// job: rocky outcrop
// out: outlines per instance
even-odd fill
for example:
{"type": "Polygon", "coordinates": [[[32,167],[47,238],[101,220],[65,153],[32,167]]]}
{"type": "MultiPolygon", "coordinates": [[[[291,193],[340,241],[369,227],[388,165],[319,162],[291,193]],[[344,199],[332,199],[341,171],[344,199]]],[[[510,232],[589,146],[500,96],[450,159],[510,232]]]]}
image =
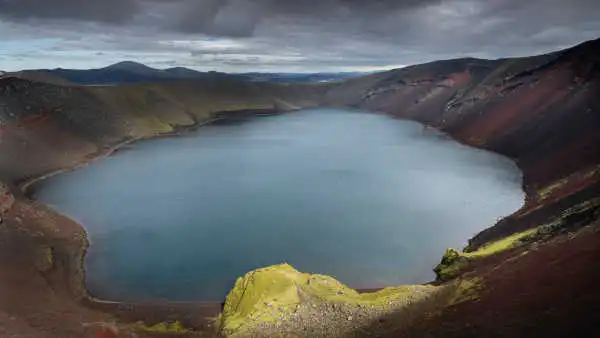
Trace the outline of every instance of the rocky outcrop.
{"type": "Polygon", "coordinates": [[[234,287],[227,297],[220,321],[221,332],[227,336],[238,337],[271,336],[340,337],[355,331],[384,316],[431,297],[441,292],[444,288],[428,285],[417,285],[390,287],[377,292],[361,294],[328,276],[302,273],[287,264],[281,264],[252,271],[237,280],[234,287]]]}

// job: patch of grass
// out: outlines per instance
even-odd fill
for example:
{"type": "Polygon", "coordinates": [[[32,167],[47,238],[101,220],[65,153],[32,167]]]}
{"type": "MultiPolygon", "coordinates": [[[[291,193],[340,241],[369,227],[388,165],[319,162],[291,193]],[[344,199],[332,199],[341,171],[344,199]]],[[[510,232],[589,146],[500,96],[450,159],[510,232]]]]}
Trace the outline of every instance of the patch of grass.
{"type": "Polygon", "coordinates": [[[541,201],[545,200],[553,194],[557,190],[561,188],[567,184],[572,180],[578,177],[583,180],[589,179],[595,175],[600,175],[600,164],[595,166],[589,167],[553,182],[542,188],[537,191],[537,198],[541,201]]]}
{"type": "Polygon", "coordinates": [[[468,252],[462,252],[451,248],[446,251],[440,263],[434,269],[437,281],[448,281],[457,277],[468,267],[471,260],[484,258],[502,252],[520,245],[525,240],[537,234],[538,228],[534,228],[523,232],[517,233],[499,240],[488,243],[474,251],[468,252]]]}
{"type": "Polygon", "coordinates": [[[171,323],[161,322],[151,326],[149,326],[144,323],[140,321],[135,323],[130,326],[130,328],[136,331],[152,333],[175,333],[180,334],[185,333],[189,333],[192,331],[187,329],[178,321],[171,323]]]}
{"type": "Polygon", "coordinates": [[[486,244],[481,247],[475,251],[466,253],[464,251],[461,255],[467,258],[480,258],[488,256],[499,253],[517,246],[523,242],[521,240],[526,238],[536,233],[538,229],[534,228],[523,232],[517,233],[499,240],[486,244]]]}
{"type": "Polygon", "coordinates": [[[555,191],[563,186],[568,183],[569,177],[568,177],[561,179],[537,191],[537,199],[541,201],[545,200],[546,199],[555,191]]]}
{"type": "Polygon", "coordinates": [[[483,279],[479,278],[472,278],[458,281],[457,287],[454,295],[449,302],[448,305],[451,306],[462,303],[468,301],[475,301],[479,299],[479,292],[484,288],[483,279]]]}
{"type": "Polygon", "coordinates": [[[462,252],[455,249],[448,249],[442,258],[441,262],[434,269],[438,281],[449,281],[459,276],[469,265],[470,261],[483,258],[500,253],[527,243],[546,239],[570,231],[574,231],[581,227],[591,223],[597,218],[596,213],[600,213],[600,198],[594,198],[571,207],[562,211],[560,215],[548,223],[522,232],[516,233],[507,237],[494,241],[485,244],[476,250],[472,250],[468,247],[462,252]]]}

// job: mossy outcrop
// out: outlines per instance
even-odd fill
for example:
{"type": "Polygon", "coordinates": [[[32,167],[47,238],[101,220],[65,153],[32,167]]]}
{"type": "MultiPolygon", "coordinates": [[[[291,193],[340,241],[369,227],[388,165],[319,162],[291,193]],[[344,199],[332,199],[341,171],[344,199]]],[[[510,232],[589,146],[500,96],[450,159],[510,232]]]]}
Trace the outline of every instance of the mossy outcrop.
{"type": "Polygon", "coordinates": [[[452,248],[447,249],[440,263],[434,269],[437,281],[449,281],[461,275],[469,265],[471,261],[487,257],[519,246],[529,241],[544,227],[540,227],[517,233],[496,241],[488,243],[475,251],[470,251],[466,250],[462,252],[452,248]]]}
{"type": "Polygon", "coordinates": [[[453,248],[448,248],[442,258],[441,262],[433,269],[436,274],[436,279],[439,281],[447,281],[452,279],[458,276],[461,271],[468,266],[468,259],[462,255],[464,254],[453,248]]]}
{"type": "Polygon", "coordinates": [[[485,244],[475,250],[468,246],[462,252],[453,248],[447,249],[440,263],[434,269],[437,281],[449,281],[461,275],[469,266],[472,261],[488,257],[521,246],[533,243],[539,241],[543,241],[560,234],[575,232],[582,227],[597,221],[600,217],[600,198],[593,198],[573,206],[567,209],[562,211],[560,215],[552,219],[547,223],[525,231],[515,233],[511,235],[485,244]]]}
{"type": "Polygon", "coordinates": [[[337,336],[345,332],[349,332],[391,311],[397,311],[436,292],[438,288],[434,286],[420,285],[389,287],[377,292],[361,294],[329,276],[301,273],[288,264],[281,264],[252,271],[237,280],[234,287],[228,295],[220,321],[221,332],[226,336],[244,337],[271,332],[286,336],[337,336]]]}

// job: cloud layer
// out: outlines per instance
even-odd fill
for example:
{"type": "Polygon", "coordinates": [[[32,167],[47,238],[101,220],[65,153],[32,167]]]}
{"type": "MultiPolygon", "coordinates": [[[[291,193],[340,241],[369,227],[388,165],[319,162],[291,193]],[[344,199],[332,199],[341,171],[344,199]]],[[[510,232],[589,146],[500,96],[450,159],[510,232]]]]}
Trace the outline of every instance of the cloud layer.
{"type": "Polygon", "coordinates": [[[566,47],[590,39],[600,37],[600,22],[594,15],[600,11],[600,3],[596,0],[532,0],[528,1],[506,0],[283,0],[0,0],[0,69],[51,67],[94,67],[125,59],[133,59],[159,67],[175,65],[203,69],[215,69],[228,71],[271,70],[281,71],[362,70],[411,64],[446,58],[468,56],[492,58],[536,54],[566,47]]]}

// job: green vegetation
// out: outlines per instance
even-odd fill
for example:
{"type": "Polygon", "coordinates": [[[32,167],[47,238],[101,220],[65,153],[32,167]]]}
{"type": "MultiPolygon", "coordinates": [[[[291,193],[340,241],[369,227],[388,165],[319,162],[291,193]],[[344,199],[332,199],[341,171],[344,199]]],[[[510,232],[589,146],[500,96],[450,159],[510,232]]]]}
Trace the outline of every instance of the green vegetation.
{"type": "Polygon", "coordinates": [[[436,274],[437,280],[442,281],[447,281],[452,279],[456,277],[464,268],[468,266],[468,259],[464,257],[462,253],[455,249],[449,247],[446,251],[442,258],[441,262],[433,269],[436,274]]]}
{"type": "Polygon", "coordinates": [[[470,261],[487,257],[519,246],[528,243],[549,238],[559,234],[574,231],[588,224],[597,218],[596,213],[600,213],[600,198],[596,198],[588,200],[564,210],[560,216],[541,226],[511,235],[507,237],[491,242],[485,244],[476,250],[472,251],[468,247],[462,252],[455,249],[448,249],[445,253],[440,263],[434,269],[438,281],[446,281],[451,280],[459,276],[469,265],[470,261]]]}
{"type": "Polygon", "coordinates": [[[597,166],[588,167],[556,181],[542,188],[537,191],[537,196],[538,200],[542,201],[550,197],[554,192],[563,187],[571,181],[576,179],[579,177],[580,180],[584,180],[589,179],[596,175],[600,175],[600,165],[595,165],[597,166]]]}
{"type": "Polygon", "coordinates": [[[330,304],[342,306],[359,306],[385,309],[393,305],[408,304],[415,293],[424,294],[437,288],[423,285],[390,287],[377,292],[361,294],[329,276],[307,274],[299,272],[286,263],[253,271],[238,279],[234,287],[227,296],[220,322],[221,329],[227,335],[236,335],[250,331],[266,323],[272,323],[283,319],[290,315],[299,311],[309,304],[330,304]]]}
{"type": "Polygon", "coordinates": [[[523,243],[523,240],[530,238],[536,234],[539,228],[535,228],[523,232],[517,233],[499,240],[485,244],[477,250],[470,252],[460,252],[457,250],[451,248],[447,250],[442,259],[441,263],[436,266],[434,270],[439,281],[447,281],[455,278],[467,268],[470,260],[479,259],[493,255],[518,246],[523,243]]]}
{"type": "Polygon", "coordinates": [[[481,258],[495,254],[510,249],[519,245],[523,243],[521,240],[527,238],[537,232],[538,228],[534,228],[523,232],[517,233],[494,242],[488,243],[483,246],[477,250],[472,252],[464,253],[463,251],[462,256],[468,258],[481,258]]]}
{"type": "Polygon", "coordinates": [[[479,291],[483,289],[483,280],[480,278],[469,279],[461,280],[458,282],[456,290],[453,297],[451,299],[448,304],[450,306],[458,304],[463,302],[470,301],[475,301],[479,299],[479,291]]]}
{"type": "Polygon", "coordinates": [[[537,191],[537,199],[541,201],[545,200],[552,195],[552,193],[563,186],[568,183],[570,176],[565,178],[564,178],[554,182],[547,186],[537,191]]]}
{"type": "Polygon", "coordinates": [[[170,324],[169,323],[161,322],[151,326],[148,326],[144,323],[140,321],[130,326],[132,330],[143,332],[154,333],[175,333],[179,334],[186,333],[190,333],[191,331],[187,329],[178,321],[176,321],[170,324]]]}

